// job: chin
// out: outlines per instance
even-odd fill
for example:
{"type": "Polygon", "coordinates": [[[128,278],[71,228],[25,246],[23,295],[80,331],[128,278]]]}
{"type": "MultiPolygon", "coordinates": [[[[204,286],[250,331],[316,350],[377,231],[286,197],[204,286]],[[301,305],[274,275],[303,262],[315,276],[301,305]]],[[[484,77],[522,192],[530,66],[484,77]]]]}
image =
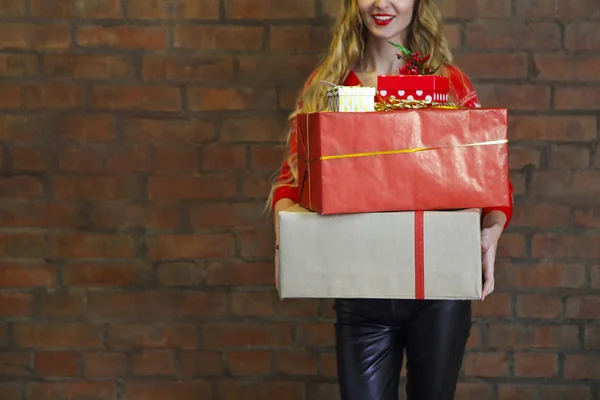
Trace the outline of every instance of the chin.
{"type": "Polygon", "coordinates": [[[376,25],[374,26],[369,26],[368,29],[370,35],[376,40],[399,41],[403,35],[406,28],[404,28],[389,26],[381,27],[376,25]]]}

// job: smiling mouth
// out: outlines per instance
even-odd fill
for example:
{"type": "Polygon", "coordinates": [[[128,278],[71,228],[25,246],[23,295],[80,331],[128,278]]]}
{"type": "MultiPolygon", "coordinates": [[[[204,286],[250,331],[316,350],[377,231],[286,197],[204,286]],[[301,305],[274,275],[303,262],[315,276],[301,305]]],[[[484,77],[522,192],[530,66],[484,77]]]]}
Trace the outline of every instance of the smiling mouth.
{"type": "Polygon", "coordinates": [[[376,14],[372,16],[376,24],[382,26],[388,25],[393,19],[394,17],[393,15],[383,14],[376,14]]]}

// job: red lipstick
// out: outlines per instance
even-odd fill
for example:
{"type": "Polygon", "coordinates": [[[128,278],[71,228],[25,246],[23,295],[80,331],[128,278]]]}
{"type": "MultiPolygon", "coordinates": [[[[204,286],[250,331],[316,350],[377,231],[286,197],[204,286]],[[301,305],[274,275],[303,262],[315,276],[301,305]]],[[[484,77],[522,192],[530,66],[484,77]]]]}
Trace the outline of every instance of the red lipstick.
{"type": "Polygon", "coordinates": [[[394,15],[384,14],[373,14],[372,16],[373,18],[375,23],[380,26],[385,26],[389,24],[394,19],[394,15]]]}

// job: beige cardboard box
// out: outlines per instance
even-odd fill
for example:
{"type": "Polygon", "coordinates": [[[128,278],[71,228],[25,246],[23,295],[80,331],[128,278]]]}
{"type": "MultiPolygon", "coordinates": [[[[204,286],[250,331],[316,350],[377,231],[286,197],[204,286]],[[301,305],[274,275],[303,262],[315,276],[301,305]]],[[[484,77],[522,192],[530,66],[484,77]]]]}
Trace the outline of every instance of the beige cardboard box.
{"type": "Polygon", "coordinates": [[[321,216],[296,205],[279,213],[280,298],[323,298],[480,299],[482,290],[482,278],[480,216],[477,211],[439,212],[413,213],[409,212],[371,213],[321,216]]]}

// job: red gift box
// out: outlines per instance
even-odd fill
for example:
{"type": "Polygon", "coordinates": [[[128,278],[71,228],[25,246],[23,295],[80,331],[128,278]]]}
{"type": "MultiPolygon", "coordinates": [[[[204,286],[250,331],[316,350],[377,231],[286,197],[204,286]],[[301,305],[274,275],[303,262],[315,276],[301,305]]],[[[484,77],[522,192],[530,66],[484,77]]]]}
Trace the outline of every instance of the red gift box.
{"type": "Polygon", "coordinates": [[[298,174],[301,206],[322,214],[337,214],[371,212],[426,210],[444,210],[468,208],[502,207],[510,205],[507,150],[507,109],[426,109],[368,113],[336,113],[320,112],[297,115],[295,122],[298,138],[298,174]]]}
{"type": "Polygon", "coordinates": [[[389,101],[392,97],[398,100],[420,100],[429,103],[435,102],[440,103],[448,102],[449,84],[449,80],[447,77],[432,75],[381,75],[377,77],[377,92],[383,101],[389,101]]]}

